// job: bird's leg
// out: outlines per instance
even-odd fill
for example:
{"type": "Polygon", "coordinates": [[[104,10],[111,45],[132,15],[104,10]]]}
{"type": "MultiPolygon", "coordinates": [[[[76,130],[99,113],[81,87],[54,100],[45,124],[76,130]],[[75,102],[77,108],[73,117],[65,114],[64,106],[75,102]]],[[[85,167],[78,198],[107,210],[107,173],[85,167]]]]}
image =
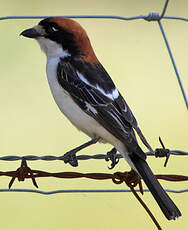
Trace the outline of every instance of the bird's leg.
{"type": "Polygon", "coordinates": [[[112,169],[116,166],[117,163],[118,165],[119,159],[118,159],[116,154],[117,152],[116,147],[115,149],[114,147],[111,151],[107,152],[107,155],[105,159],[107,161],[111,160],[109,161],[111,161],[111,166],[107,168],[112,169]]]}
{"type": "Polygon", "coordinates": [[[91,140],[71,150],[67,152],[63,155],[63,159],[65,163],[69,163],[71,166],[76,167],[78,166],[78,161],[76,157],[76,153],[83,149],[88,147],[89,146],[94,144],[97,143],[100,138],[96,138],[96,137],[91,140]]]}

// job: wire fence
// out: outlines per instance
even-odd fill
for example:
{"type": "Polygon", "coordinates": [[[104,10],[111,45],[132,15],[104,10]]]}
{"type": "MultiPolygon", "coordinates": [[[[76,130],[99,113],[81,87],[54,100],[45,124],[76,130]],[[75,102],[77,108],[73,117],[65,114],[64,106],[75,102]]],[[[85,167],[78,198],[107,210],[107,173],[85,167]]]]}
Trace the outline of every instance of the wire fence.
{"type": "MultiPolygon", "coordinates": [[[[144,15],[129,17],[118,16],[108,15],[61,15],[59,16],[70,18],[75,18],[108,19],[113,19],[129,21],[143,19],[148,22],[154,21],[158,23],[161,32],[166,46],[177,78],[179,86],[181,90],[183,97],[185,103],[188,110],[188,102],[186,94],[180,76],[178,69],[165,32],[162,22],[163,19],[171,20],[175,20],[188,21],[188,18],[175,16],[167,16],[165,15],[169,0],[166,0],[163,9],[161,13],[149,13],[148,15],[144,15]]],[[[51,194],[62,193],[100,193],[109,192],[107,193],[116,192],[130,192],[130,189],[78,189],[59,190],[47,191],[49,192],[39,190],[29,189],[0,189],[0,192],[29,192],[43,194],[47,195],[51,194]]],[[[37,160],[50,161],[58,160],[65,161],[65,154],[61,156],[46,155],[44,156],[26,155],[28,156],[18,156],[14,155],[10,156],[4,156],[0,157],[0,160],[5,161],[13,161],[22,160],[33,161],[37,160]]],[[[95,155],[81,155],[77,156],[77,160],[101,159],[109,160],[107,154],[97,154],[95,155]]],[[[23,19],[42,19],[51,16],[7,16],[3,17],[0,17],[0,20],[23,19]]],[[[182,156],[188,156],[188,152],[183,151],[179,150],[172,150],[169,152],[173,155],[182,156]]],[[[188,189],[175,190],[173,189],[164,189],[168,192],[177,193],[181,193],[188,192],[188,189]]],[[[12,175],[13,181],[17,177],[20,181],[26,178],[19,178],[19,175],[14,177],[15,172],[19,174],[19,170],[13,172],[13,174],[8,174],[8,176],[12,175]]],[[[122,158],[121,154],[117,154],[116,159],[122,158]]],[[[148,152],[147,155],[150,156],[154,154],[148,152]]],[[[144,189],[143,191],[148,192],[148,189],[144,189]]],[[[3,172],[0,172],[1,173],[3,176],[3,172]]],[[[5,173],[10,173],[9,171],[5,173]]],[[[134,191],[139,191],[138,189],[134,191]]],[[[29,176],[32,178],[32,175],[29,176]]]]}
{"type": "MultiPolygon", "coordinates": [[[[144,15],[129,17],[118,16],[108,15],[58,15],[62,17],[73,18],[78,18],[97,19],[113,19],[124,20],[128,21],[133,20],[143,19],[149,22],[154,21],[156,21],[158,24],[164,40],[166,46],[172,63],[178,82],[185,104],[188,110],[188,102],[187,98],[179,72],[171,49],[163,26],[161,21],[163,20],[161,19],[168,19],[177,20],[188,21],[188,18],[183,17],[171,16],[165,16],[166,11],[169,1],[170,0],[166,0],[161,14],[159,13],[149,13],[148,15],[144,15]]],[[[48,17],[53,17],[51,16],[6,16],[4,17],[0,17],[0,20],[21,19],[40,19],[48,17]]]]}
{"type": "MultiPolygon", "coordinates": [[[[64,154],[59,156],[50,155],[38,156],[34,155],[16,156],[17,155],[4,156],[0,157],[0,161],[16,161],[24,159],[28,161],[34,161],[38,160],[49,161],[57,161],[55,160],[65,161],[67,156],[66,155],[67,153],[64,154]]],[[[89,159],[99,160],[103,159],[106,160],[108,159],[108,155],[106,154],[96,154],[94,155],[79,155],[76,157],[78,161],[79,160],[91,160],[89,159]]],[[[179,156],[188,156],[188,152],[183,151],[179,150],[170,150],[170,154],[172,155],[179,156]]],[[[120,154],[116,154],[116,159],[120,159],[124,157],[120,154]]],[[[154,156],[154,154],[150,152],[146,152],[146,155],[149,156],[154,156]]],[[[40,153],[39,155],[41,155],[40,153]]]]}
{"type": "MultiPolygon", "coordinates": [[[[40,194],[45,195],[50,195],[62,193],[128,193],[132,191],[129,189],[107,189],[109,190],[103,189],[71,189],[61,190],[45,191],[33,189],[0,189],[0,192],[24,192],[40,194]]],[[[177,190],[171,189],[163,189],[167,192],[174,193],[183,193],[188,192],[188,189],[177,190]]],[[[151,192],[147,189],[143,189],[144,192],[151,192]]],[[[136,193],[137,192],[141,191],[139,189],[135,189],[136,193]]]]}
{"type": "MultiPolygon", "coordinates": [[[[58,172],[54,173],[46,172],[38,170],[31,170],[27,165],[27,161],[34,161],[38,160],[49,161],[59,160],[69,164],[71,162],[66,161],[67,157],[67,152],[63,155],[59,156],[48,155],[42,156],[29,155],[23,156],[4,156],[0,157],[0,160],[5,161],[16,161],[21,160],[21,166],[17,170],[13,171],[4,172],[0,171],[0,176],[7,176],[12,178],[9,184],[9,189],[0,189],[0,192],[30,192],[42,194],[46,195],[50,194],[63,193],[102,193],[106,192],[110,193],[115,192],[115,193],[120,192],[131,192],[131,189],[74,189],[45,191],[30,189],[10,189],[13,183],[16,178],[20,181],[24,181],[26,179],[32,179],[33,185],[38,188],[38,186],[35,179],[39,177],[50,177],[63,179],[85,178],[98,180],[102,180],[111,179],[114,183],[114,181],[119,180],[119,176],[116,177],[119,172],[113,174],[101,173],[90,173],[66,172],[58,172]]],[[[80,155],[76,157],[76,160],[102,159],[106,161],[114,161],[118,163],[117,160],[123,158],[121,154],[116,154],[114,159],[108,154],[84,155],[80,155]]],[[[166,153],[177,156],[188,156],[188,152],[177,150],[169,150],[164,148],[162,149],[156,149],[155,153],[159,150],[160,154],[156,157],[169,157],[166,153]]],[[[159,179],[176,182],[183,181],[188,181],[188,177],[180,175],[155,175],[159,179]]],[[[188,192],[188,189],[181,189],[177,190],[173,189],[165,189],[165,191],[173,193],[181,193],[188,192]]],[[[122,173],[123,177],[118,184],[125,182],[127,180],[126,176],[126,172],[122,173]]],[[[152,153],[147,152],[145,153],[149,156],[157,156],[152,153]]],[[[148,189],[144,189],[143,192],[148,192],[148,189]]],[[[134,191],[140,191],[139,189],[134,191]]]]}

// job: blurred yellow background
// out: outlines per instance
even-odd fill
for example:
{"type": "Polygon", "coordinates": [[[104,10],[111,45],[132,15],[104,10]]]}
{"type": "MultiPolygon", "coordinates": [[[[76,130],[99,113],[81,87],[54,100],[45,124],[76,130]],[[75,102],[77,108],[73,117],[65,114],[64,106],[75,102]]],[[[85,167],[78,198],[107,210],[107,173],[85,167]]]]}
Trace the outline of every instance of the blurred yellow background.
{"type": "MultiPolygon", "coordinates": [[[[79,19],[78,21],[87,31],[97,55],[132,109],[144,133],[155,150],[159,146],[158,138],[160,134],[167,148],[188,151],[188,124],[187,111],[158,25],[154,22],[149,23],[143,20],[131,21],[96,19],[79,19]]],[[[35,41],[19,37],[20,32],[36,24],[40,20],[32,19],[23,20],[10,20],[0,21],[1,40],[0,71],[0,105],[1,109],[0,130],[0,155],[43,155],[50,154],[58,156],[88,140],[84,134],[78,132],[67,120],[58,109],[52,98],[46,78],[45,67],[46,60],[35,41]]],[[[103,230],[122,229],[146,230],[156,229],[148,216],[132,195],[127,193],[95,194],[61,194],[45,196],[37,194],[21,193],[0,193],[1,219],[0,228],[8,230],[12,229],[43,230],[78,229],[103,230]]],[[[38,1],[8,0],[1,2],[0,16],[25,15],[50,15],[99,14],[127,16],[146,15],[150,12],[161,12],[164,1],[146,0],[119,0],[87,1],[83,0],[73,1],[45,0],[38,1]]],[[[163,20],[163,24],[179,70],[186,91],[188,94],[188,47],[187,43],[188,37],[187,23],[182,21],[163,20]]],[[[90,160],[79,162],[79,168],[74,168],[59,161],[47,162],[37,161],[28,163],[31,168],[52,171],[105,172],[112,172],[130,170],[127,164],[123,159],[114,170],[109,171],[105,161],[90,160]]],[[[124,185],[115,185],[110,181],[91,181],[84,179],[63,180],[59,179],[44,178],[37,180],[40,189],[47,191],[58,189],[102,189],[125,188],[124,185]]],[[[187,229],[188,223],[188,209],[187,205],[188,193],[170,195],[182,212],[183,218],[179,220],[168,222],[149,193],[145,193],[143,197],[165,230],[187,229]]],[[[164,160],[148,157],[148,162],[155,173],[167,173],[188,175],[187,158],[182,156],[178,157],[172,156],[167,168],[163,167],[164,160]]],[[[166,15],[188,17],[188,4],[186,0],[179,1],[171,0],[168,7],[166,15]]],[[[85,150],[78,154],[94,154],[107,152],[112,147],[108,145],[97,144],[85,150]]],[[[20,162],[0,162],[0,170],[14,170],[19,167],[20,162]]],[[[187,183],[171,183],[161,182],[165,188],[183,189],[187,187],[187,183]]],[[[14,182],[13,188],[33,188],[30,180],[23,183],[14,182]]],[[[0,188],[7,188],[9,178],[1,177],[0,188]]]]}

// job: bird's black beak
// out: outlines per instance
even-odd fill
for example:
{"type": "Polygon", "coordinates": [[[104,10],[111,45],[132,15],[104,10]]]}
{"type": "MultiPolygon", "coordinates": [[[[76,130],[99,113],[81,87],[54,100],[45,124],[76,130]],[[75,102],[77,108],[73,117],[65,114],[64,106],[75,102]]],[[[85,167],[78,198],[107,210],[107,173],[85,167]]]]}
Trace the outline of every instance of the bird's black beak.
{"type": "Polygon", "coordinates": [[[24,37],[31,38],[37,38],[41,36],[42,35],[33,28],[29,28],[31,29],[27,29],[23,31],[20,35],[23,35],[24,37]]]}

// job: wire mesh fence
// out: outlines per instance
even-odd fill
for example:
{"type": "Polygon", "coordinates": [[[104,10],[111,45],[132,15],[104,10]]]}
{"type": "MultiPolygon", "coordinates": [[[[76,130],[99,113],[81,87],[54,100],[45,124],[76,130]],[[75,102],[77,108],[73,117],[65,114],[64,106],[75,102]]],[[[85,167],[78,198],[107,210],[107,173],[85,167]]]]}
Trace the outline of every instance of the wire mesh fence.
{"type": "MultiPolygon", "coordinates": [[[[129,189],[94,189],[73,189],[59,190],[45,191],[33,189],[0,189],[0,192],[24,192],[40,194],[45,195],[50,195],[62,193],[129,193],[132,191],[129,189]]],[[[174,190],[176,189],[165,189],[166,192],[175,193],[183,193],[188,192],[188,189],[174,190]]],[[[149,192],[149,190],[147,189],[143,189],[144,192],[149,192]]],[[[135,189],[136,192],[139,192],[139,189],[135,189]]]]}
{"type": "MultiPolygon", "coordinates": [[[[0,176],[7,176],[12,178],[9,184],[9,189],[0,189],[0,192],[5,192],[9,191],[14,192],[30,192],[48,195],[48,194],[63,193],[87,193],[85,192],[91,193],[118,192],[131,192],[131,189],[67,189],[59,190],[45,191],[30,189],[10,189],[13,183],[16,178],[20,181],[24,181],[26,179],[32,179],[33,185],[38,188],[38,186],[35,179],[39,177],[50,177],[63,179],[85,178],[90,179],[101,180],[112,179],[113,183],[117,178],[119,181],[119,177],[116,178],[118,172],[113,174],[101,173],[90,173],[66,172],[58,172],[54,173],[46,172],[39,170],[31,170],[27,165],[27,161],[34,161],[38,160],[49,161],[54,161],[58,160],[67,163],[72,164],[68,161],[66,161],[67,157],[67,152],[63,155],[59,156],[48,155],[42,156],[29,155],[23,156],[4,156],[0,157],[0,160],[5,161],[16,161],[21,160],[21,167],[14,171],[10,171],[4,172],[0,171],[0,176]]],[[[107,152],[107,154],[85,155],[78,155],[75,159],[79,161],[82,160],[96,159],[94,160],[102,159],[106,161],[115,161],[117,165],[119,159],[123,158],[121,154],[116,154],[113,156],[109,156],[107,152]]],[[[188,181],[188,177],[180,175],[155,175],[159,179],[176,182],[183,181],[188,181]]],[[[166,152],[176,156],[188,156],[188,152],[177,150],[159,149],[164,150],[163,153],[166,154],[166,152]]],[[[181,193],[188,192],[188,189],[164,189],[168,192],[177,193],[181,193]]],[[[160,155],[156,157],[167,157],[167,155],[163,155],[162,156],[162,151],[160,151],[160,155]]],[[[125,182],[127,178],[123,178],[123,180],[120,180],[120,183],[114,183],[119,184],[125,182]]],[[[149,156],[154,156],[154,153],[147,152],[146,154],[149,156]]],[[[125,173],[120,173],[124,176],[126,175],[126,171],[125,173]]],[[[148,189],[144,189],[143,191],[148,192],[148,189]]],[[[140,191],[138,189],[134,191],[140,191]]]]}
{"type": "MultiPolygon", "coordinates": [[[[164,40],[166,46],[172,63],[178,82],[180,88],[182,93],[185,104],[188,110],[188,102],[186,94],[183,85],[173,54],[169,43],[162,23],[162,19],[170,19],[175,20],[188,21],[188,18],[175,16],[167,16],[165,15],[169,1],[170,0],[166,0],[163,9],[161,13],[149,13],[148,15],[144,15],[129,17],[118,16],[108,15],[58,15],[62,17],[73,18],[78,18],[97,19],[115,19],[127,21],[142,19],[143,19],[149,22],[154,21],[156,21],[158,24],[164,40]]],[[[14,19],[12,20],[19,19],[40,19],[48,17],[52,17],[50,16],[6,16],[4,17],[0,17],[0,20],[7,20],[14,19]]]]}
{"type": "MultiPolygon", "coordinates": [[[[49,155],[40,156],[32,155],[18,156],[20,155],[12,155],[4,156],[0,157],[0,161],[16,161],[24,159],[28,161],[34,161],[38,160],[49,161],[55,161],[57,160],[64,161],[66,157],[66,153],[64,154],[59,156],[49,155]]],[[[104,159],[104,160],[108,158],[108,155],[106,154],[97,154],[93,155],[79,155],[77,156],[77,160],[88,160],[92,159],[99,160],[104,159]]],[[[179,150],[170,150],[170,154],[172,155],[181,156],[188,156],[188,152],[183,151],[179,150]]],[[[116,154],[116,158],[119,159],[123,158],[124,157],[120,154],[116,154]]],[[[146,155],[149,156],[154,156],[154,154],[150,152],[146,152],[146,155]]],[[[41,155],[40,153],[39,155],[41,155]]]]}
{"type": "MultiPolygon", "coordinates": [[[[185,103],[188,110],[188,101],[186,95],[180,75],[169,43],[161,20],[175,20],[188,21],[188,18],[176,16],[167,16],[165,15],[169,0],[166,0],[163,8],[161,13],[149,13],[148,15],[144,15],[129,17],[118,16],[108,15],[61,15],[59,16],[70,18],[106,19],[111,19],[122,20],[126,21],[139,20],[139,19],[144,20],[148,22],[154,21],[154,22],[158,23],[161,32],[166,46],[177,78],[179,86],[181,90],[183,97],[185,103]]],[[[130,189],[82,189],[76,190],[78,189],[59,190],[47,191],[49,192],[39,190],[29,189],[0,189],[0,192],[30,192],[44,194],[46,195],[58,193],[81,193],[85,192],[89,193],[118,192],[130,192],[130,189]]],[[[63,161],[65,160],[65,153],[64,155],[58,156],[49,155],[41,156],[30,155],[24,156],[19,156],[15,155],[9,156],[4,156],[0,157],[0,160],[5,161],[13,161],[22,160],[33,161],[37,160],[50,161],[58,160],[63,161]]],[[[26,19],[40,19],[51,16],[7,16],[5,17],[0,17],[0,20],[5,20],[26,19]]],[[[81,155],[77,156],[77,160],[101,159],[107,159],[107,154],[97,154],[95,155],[81,155]]],[[[182,156],[187,156],[188,152],[183,151],[179,150],[172,150],[169,152],[173,155],[182,156]]],[[[165,189],[167,192],[180,193],[188,192],[188,189],[175,190],[173,189],[165,189]]],[[[117,154],[116,159],[122,158],[121,154],[117,154]]],[[[148,152],[147,155],[150,156],[154,154],[148,152]]],[[[145,193],[149,191],[148,189],[144,189],[145,193]]]]}

